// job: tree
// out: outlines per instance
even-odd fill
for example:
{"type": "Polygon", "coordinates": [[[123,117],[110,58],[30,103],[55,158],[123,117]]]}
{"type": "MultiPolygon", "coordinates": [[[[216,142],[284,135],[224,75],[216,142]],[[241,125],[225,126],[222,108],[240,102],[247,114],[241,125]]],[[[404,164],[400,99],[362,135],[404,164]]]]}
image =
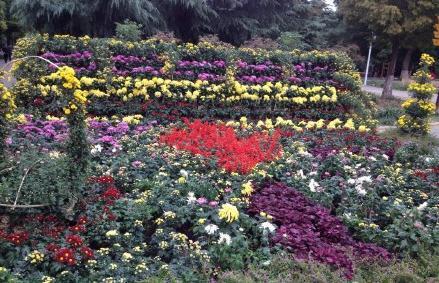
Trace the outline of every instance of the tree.
{"type": "Polygon", "coordinates": [[[7,27],[6,22],[6,12],[5,14],[6,5],[5,1],[1,0],[0,1],[0,31],[2,34],[6,31],[7,27]]]}
{"type": "Polygon", "coordinates": [[[51,34],[59,33],[63,34],[68,33],[74,35],[82,35],[87,34],[95,36],[110,36],[114,34],[116,22],[121,22],[127,19],[144,24],[147,33],[152,34],[160,24],[160,16],[158,11],[151,1],[147,0],[65,0],[61,1],[47,0],[12,0],[11,11],[20,20],[22,25],[31,31],[47,32],[51,34]]]}
{"type": "Polygon", "coordinates": [[[391,45],[392,50],[390,62],[383,91],[383,97],[387,98],[392,97],[392,85],[399,52],[404,43],[412,41],[414,37],[432,30],[434,19],[439,12],[439,1],[423,0],[338,0],[339,11],[347,23],[354,25],[358,24],[367,26],[368,30],[374,33],[379,37],[388,41],[391,45]]]}
{"type": "Polygon", "coordinates": [[[185,42],[197,42],[200,36],[208,32],[212,31],[211,20],[217,18],[217,14],[213,8],[204,0],[153,0],[153,2],[159,11],[167,29],[174,32],[174,34],[185,42]]]}

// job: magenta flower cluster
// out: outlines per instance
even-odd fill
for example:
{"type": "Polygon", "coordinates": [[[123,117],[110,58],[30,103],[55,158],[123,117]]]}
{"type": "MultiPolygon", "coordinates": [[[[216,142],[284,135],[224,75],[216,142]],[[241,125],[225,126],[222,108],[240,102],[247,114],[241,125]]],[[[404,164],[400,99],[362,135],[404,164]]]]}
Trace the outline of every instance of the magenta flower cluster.
{"type": "Polygon", "coordinates": [[[176,64],[176,68],[173,74],[174,77],[178,79],[197,80],[207,81],[214,82],[224,82],[225,78],[227,63],[223,60],[206,61],[186,60],[181,60],[176,64]]]}
{"type": "Polygon", "coordinates": [[[263,63],[257,64],[250,64],[241,60],[236,63],[237,70],[238,68],[236,77],[240,82],[250,84],[262,84],[268,82],[275,82],[283,80],[283,74],[282,67],[274,64],[270,60],[263,63]]]}
{"type": "Polygon", "coordinates": [[[336,81],[334,81],[332,77],[335,70],[327,65],[320,65],[314,64],[310,62],[306,63],[302,62],[293,66],[293,75],[289,79],[290,82],[299,85],[322,85],[326,84],[329,85],[336,86],[336,81]]]}
{"type": "MultiPolygon", "coordinates": [[[[85,51],[81,52],[77,52],[69,54],[60,54],[52,52],[46,52],[40,56],[51,61],[59,66],[64,66],[66,65],[74,68],[77,73],[88,73],[93,72],[97,70],[97,64],[93,60],[93,53],[89,51],[85,51]]],[[[56,67],[52,65],[48,65],[51,70],[54,70],[56,67]]]]}
{"type": "Polygon", "coordinates": [[[112,57],[111,59],[114,65],[112,70],[114,74],[121,76],[149,76],[149,77],[162,75],[163,73],[162,68],[164,64],[156,54],[151,54],[147,57],[143,57],[128,55],[117,55],[112,57]]]}
{"type": "MultiPolygon", "coordinates": [[[[27,117],[28,121],[27,123],[19,125],[12,131],[11,135],[8,139],[8,144],[22,144],[25,142],[31,142],[37,144],[44,144],[48,146],[54,143],[62,143],[68,138],[68,126],[66,122],[62,120],[49,120],[51,121],[34,120],[30,117],[27,117]]],[[[88,124],[89,135],[91,144],[100,144],[109,149],[116,149],[120,148],[120,143],[121,138],[127,135],[137,135],[147,131],[151,128],[154,123],[143,125],[130,126],[125,122],[119,122],[115,123],[92,120],[88,124]]]]}
{"type": "Polygon", "coordinates": [[[372,244],[363,243],[354,240],[349,233],[347,228],[343,224],[341,220],[331,214],[329,210],[315,203],[299,192],[283,184],[277,183],[267,186],[253,195],[251,200],[251,204],[249,210],[251,214],[258,214],[264,212],[272,216],[275,222],[279,227],[272,239],[274,243],[279,244],[292,251],[298,259],[315,260],[335,267],[343,270],[347,278],[352,279],[354,272],[354,260],[380,260],[387,261],[391,259],[391,255],[387,250],[372,244]]]}

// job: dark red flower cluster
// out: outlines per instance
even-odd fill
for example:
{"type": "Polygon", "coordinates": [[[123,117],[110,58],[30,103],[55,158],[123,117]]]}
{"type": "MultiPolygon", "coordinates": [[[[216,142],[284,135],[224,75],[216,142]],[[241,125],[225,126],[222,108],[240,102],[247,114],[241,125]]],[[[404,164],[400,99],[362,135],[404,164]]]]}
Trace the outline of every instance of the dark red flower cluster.
{"type": "Polygon", "coordinates": [[[94,253],[92,249],[88,247],[85,246],[81,248],[80,251],[84,259],[90,259],[94,258],[94,253]]]}
{"type": "Polygon", "coordinates": [[[80,236],[76,235],[68,235],[66,238],[67,243],[69,243],[73,248],[77,248],[81,246],[83,244],[83,240],[80,236]]]}
{"type": "Polygon", "coordinates": [[[58,239],[61,235],[66,230],[66,226],[62,225],[52,225],[46,224],[42,226],[41,231],[43,235],[54,239],[58,239]]]}
{"type": "Polygon", "coordinates": [[[336,129],[338,130],[306,131],[301,133],[288,130],[282,131],[282,135],[286,137],[294,136],[295,140],[299,140],[306,144],[309,152],[314,156],[320,157],[324,159],[331,155],[336,154],[342,150],[347,150],[355,154],[358,154],[366,156],[376,156],[386,154],[391,161],[394,158],[395,152],[400,146],[399,141],[384,138],[372,133],[360,133],[355,131],[351,131],[343,129],[336,129]]]}
{"type": "Polygon", "coordinates": [[[120,199],[122,195],[121,193],[116,187],[110,186],[101,194],[101,199],[105,201],[107,204],[108,205],[113,204],[115,200],[120,199]]]}
{"type": "Polygon", "coordinates": [[[429,182],[430,183],[437,187],[439,187],[439,166],[436,166],[436,167],[428,169],[422,170],[415,170],[414,175],[415,176],[423,181],[429,182]]]}
{"type": "Polygon", "coordinates": [[[77,225],[69,227],[69,231],[77,233],[82,233],[86,232],[86,227],[83,225],[77,225]]]}
{"type": "Polygon", "coordinates": [[[50,244],[46,245],[46,250],[50,252],[57,252],[60,248],[60,246],[54,243],[48,243],[50,244]]]}
{"type": "Polygon", "coordinates": [[[87,180],[91,183],[102,184],[106,185],[105,184],[109,185],[110,184],[114,184],[114,180],[113,177],[109,176],[100,176],[98,177],[91,177],[87,180]]]}
{"type": "Polygon", "coordinates": [[[0,235],[1,237],[13,244],[18,246],[23,244],[29,240],[29,232],[25,231],[18,231],[9,234],[5,232],[0,235]]]}
{"type": "Polygon", "coordinates": [[[100,177],[95,177],[92,181],[100,184],[99,188],[90,195],[89,201],[83,201],[85,207],[96,204],[102,209],[102,213],[89,218],[84,214],[78,217],[76,221],[73,225],[51,214],[30,214],[22,219],[19,224],[4,230],[0,228],[0,240],[11,242],[15,245],[21,245],[27,242],[35,244],[42,239],[46,241],[50,239],[51,243],[46,245],[46,249],[52,259],[57,262],[71,266],[76,265],[78,261],[85,261],[94,258],[94,252],[90,247],[90,242],[86,241],[87,238],[85,233],[89,230],[93,230],[93,226],[100,221],[113,221],[117,219],[116,215],[111,211],[113,202],[122,197],[122,193],[115,187],[113,178],[109,176],[104,176],[100,177]],[[25,231],[21,226],[24,223],[30,232],[32,228],[32,233],[25,231]],[[9,229],[16,232],[8,233],[9,229]]]}
{"type": "Polygon", "coordinates": [[[85,216],[80,216],[77,221],[77,226],[79,225],[83,225],[87,224],[88,220],[89,219],[85,216]]]}
{"type": "Polygon", "coordinates": [[[347,228],[343,224],[337,217],[331,215],[329,210],[314,203],[306,197],[297,191],[282,184],[274,184],[266,187],[253,195],[251,200],[250,213],[257,214],[264,212],[272,216],[279,227],[275,235],[272,240],[276,243],[280,244],[292,250],[297,258],[315,260],[332,265],[336,267],[344,270],[347,278],[353,277],[353,259],[368,259],[375,258],[384,260],[388,260],[392,257],[388,251],[373,244],[367,244],[355,241],[348,232],[347,228]],[[352,259],[350,255],[353,250],[356,258],[352,259]]]}
{"type": "Polygon", "coordinates": [[[223,125],[219,125],[196,120],[193,122],[186,121],[187,129],[174,129],[160,137],[160,142],[171,146],[175,146],[178,150],[183,150],[209,158],[214,157],[218,160],[218,164],[229,172],[238,172],[244,174],[249,173],[258,163],[270,161],[274,160],[281,152],[281,148],[279,141],[281,134],[277,131],[272,135],[265,133],[259,132],[243,138],[238,138],[233,128],[223,125]]]}
{"type": "Polygon", "coordinates": [[[61,248],[56,251],[54,256],[54,260],[60,263],[66,264],[72,266],[76,264],[76,260],[74,251],[73,249],[65,248],[61,248]]]}

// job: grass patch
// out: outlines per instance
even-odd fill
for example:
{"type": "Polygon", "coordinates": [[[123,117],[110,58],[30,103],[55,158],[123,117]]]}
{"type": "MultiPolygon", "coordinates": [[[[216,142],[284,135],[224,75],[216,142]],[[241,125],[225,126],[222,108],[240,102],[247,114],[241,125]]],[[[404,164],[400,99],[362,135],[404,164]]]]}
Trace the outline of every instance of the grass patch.
{"type": "MultiPolygon", "coordinates": [[[[375,78],[369,78],[368,81],[368,85],[371,86],[376,87],[383,88],[384,86],[385,79],[375,78]]],[[[407,89],[407,85],[403,84],[402,81],[394,81],[393,84],[393,89],[396,90],[406,91],[407,89]]]]}
{"type": "Polygon", "coordinates": [[[430,135],[426,136],[414,136],[402,133],[396,128],[390,128],[379,134],[387,138],[396,138],[404,144],[408,144],[412,143],[417,145],[420,151],[429,154],[439,151],[439,139],[434,137],[430,135]]]}
{"type": "Polygon", "coordinates": [[[401,100],[397,98],[387,99],[377,98],[375,101],[377,105],[376,119],[378,120],[380,125],[384,125],[388,126],[395,125],[396,121],[400,116],[404,114],[404,110],[401,106],[402,100],[401,100]]]}
{"type": "MultiPolygon", "coordinates": [[[[317,263],[308,263],[296,261],[287,255],[283,255],[274,258],[272,262],[268,265],[252,266],[246,271],[236,271],[223,273],[219,275],[218,282],[225,283],[278,282],[328,283],[349,282],[339,272],[332,270],[328,267],[317,263]]],[[[408,283],[426,282],[433,283],[439,282],[439,255],[436,253],[432,254],[428,253],[421,253],[417,259],[405,258],[401,260],[396,260],[387,264],[372,262],[357,263],[356,268],[356,275],[352,282],[367,283],[373,282],[408,283]]]]}

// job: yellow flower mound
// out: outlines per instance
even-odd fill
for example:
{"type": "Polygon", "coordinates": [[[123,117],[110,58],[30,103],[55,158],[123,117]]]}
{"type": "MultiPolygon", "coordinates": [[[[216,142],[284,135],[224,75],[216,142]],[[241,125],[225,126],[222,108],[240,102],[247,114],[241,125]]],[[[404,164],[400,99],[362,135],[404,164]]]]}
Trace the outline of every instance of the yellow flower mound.
{"type": "Polygon", "coordinates": [[[411,99],[408,99],[401,104],[401,106],[405,109],[409,108],[412,105],[416,103],[417,103],[418,100],[414,98],[409,98],[411,99]]]}
{"type": "Polygon", "coordinates": [[[239,212],[237,208],[234,205],[226,203],[225,205],[224,203],[218,213],[219,218],[226,221],[227,223],[231,223],[239,219],[239,212]]]}
{"type": "Polygon", "coordinates": [[[80,88],[81,84],[80,80],[76,78],[74,69],[70,67],[66,66],[63,66],[54,73],[50,74],[52,75],[47,76],[48,79],[55,80],[62,80],[62,84],[64,88],[69,89],[75,89],[80,88]]]}
{"type": "Polygon", "coordinates": [[[421,109],[429,113],[430,114],[434,114],[436,107],[434,103],[422,100],[418,102],[421,109]]]}
{"type": "Polygon", "coordinates": [[[414,93],[420,94],[426,96],[434,94],[436,91],[436,89],[434,85],[430,83],[425,83],[427,84],[422,83],[414,82],[410,84],[409,83],[408,90],[414,93]]]}
{"type": "Polygon", "coordinates": [[[8,91],[8,90],[4,85],[0,83],[0,115],[4,116],[7,120],[11,120],[13,118],[12,115],[16,108],[15,99],[12,93],[8,91]]]}
{"type": "Polygon", "coordinates": [[[435,59],[431,56],[429,54],[423,53],[421,56],[421,63],[423,63],[429,66],[433,65],[435,63],[435,59]]]}
{"type": "Polygon", "coordinates": [[[50,94],[57,96],[64,105],[62,108],[65,115],[69,115],[79,110],[85,111],[85,106],[88,100],[89,92],[85,90],[81,90],[81,82],[85,85],[92,84],[96,79],[82,78],[80,80],[76,77],[75,70],[72,68],[67,66],[63,66],[53,73],[40,79],[43,84],[50,83],[50,84],[38,86],[44,96],[48,96],[50,94]]]}

